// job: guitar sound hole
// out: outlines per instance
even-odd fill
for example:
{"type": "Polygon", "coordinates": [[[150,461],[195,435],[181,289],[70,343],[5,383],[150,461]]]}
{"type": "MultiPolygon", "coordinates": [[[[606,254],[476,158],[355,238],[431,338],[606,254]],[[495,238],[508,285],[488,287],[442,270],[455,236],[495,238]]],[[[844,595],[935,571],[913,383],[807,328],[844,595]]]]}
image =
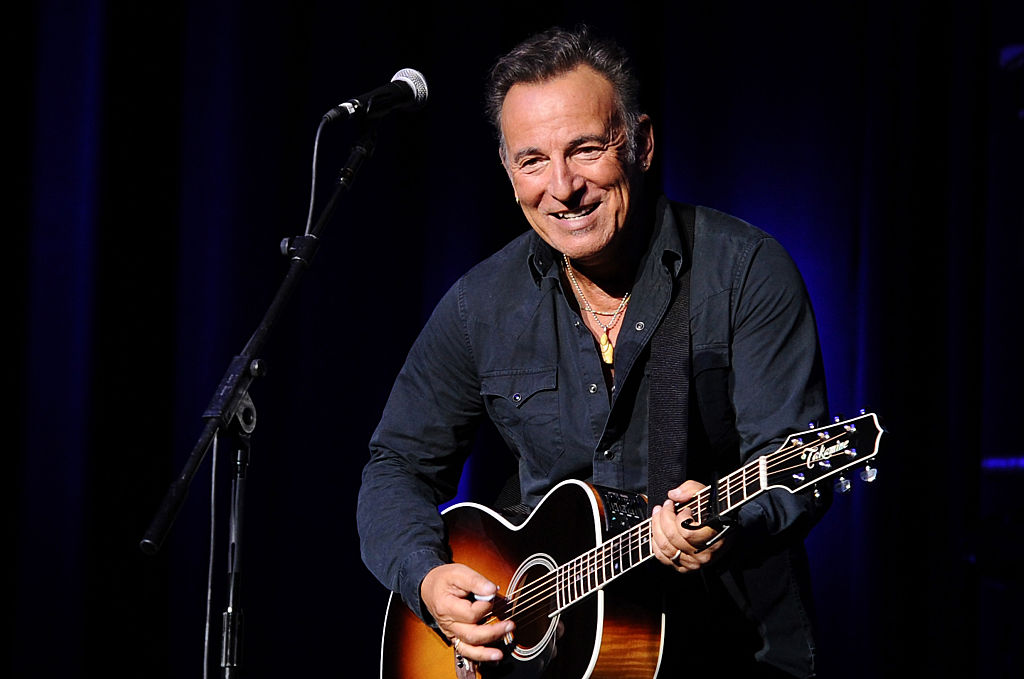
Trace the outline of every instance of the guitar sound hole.
{"type": "Polygon", "coordinates": [[[558,621],[558,616],[551,616],[557,609],[556,586],[554,573],[555,565],[552,559],[546,555],[536,555],[521,565],[514,576],[509,588],[510,592],[507,600],[510,618],[516,622],[516,628],[508,642],[514,643],[513,656],[521,660],[531,659],[544,650],[554,634],[558,621]]]}

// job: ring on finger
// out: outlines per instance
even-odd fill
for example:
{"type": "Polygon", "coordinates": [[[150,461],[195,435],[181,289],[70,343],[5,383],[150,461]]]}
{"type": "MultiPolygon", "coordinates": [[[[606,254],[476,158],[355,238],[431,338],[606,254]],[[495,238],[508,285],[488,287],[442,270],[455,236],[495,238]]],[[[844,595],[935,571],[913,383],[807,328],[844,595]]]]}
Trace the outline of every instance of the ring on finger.
{"type": "Polygon", "coordinates": [[[453,648],[457,656],[458,654],[459,656],[459,647],[461,643],[461,639],[457,637],[455,637],[453,641],[453,648]]]}
{"type": "Polygon", "coordinates": [[[669,559],[675,563],[681,554],[681,549],[677,549],[676,553],[669,559]]]}

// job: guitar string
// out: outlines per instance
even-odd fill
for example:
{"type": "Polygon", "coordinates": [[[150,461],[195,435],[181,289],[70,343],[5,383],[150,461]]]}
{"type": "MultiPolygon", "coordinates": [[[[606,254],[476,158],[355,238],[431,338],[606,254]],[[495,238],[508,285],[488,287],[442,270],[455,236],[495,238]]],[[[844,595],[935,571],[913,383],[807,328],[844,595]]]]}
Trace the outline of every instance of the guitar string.
{"type": "MultiPolygon", "coordinates": [[[[649,519],[622,534],[564,564],[531,583],[532,589],[525,587],[516,594],[513,605],[514,611],[510,618],[517,621],[517,624],[526,624],[550,615],[547,608],[536,609],[554,594],[550,591],[554,588],[556,593],[559,587],[570,589],[571,585],[567,583],[562,585],[557,582],[559,570],[570,579],[600,578],[596,569],[609,565],[605,554],[598,554],[608,550],[612,542],[628,542],[630,550],[639,549],[650,543],[649,519]],[[520,600],[528,590],[532,599],[528,605],[520,605],[520,600]],[[629,540],[619,540],[627,536],[629,540]]],[[[573,604],[601,586],[587,582],[577,584],[580,588],[577,593],[567,592],[570,596],[562,608],[573,604]]],[[[650,551],[644,556],[641,550],[638,560],[629,566],[632,567],[650,558],[650,551]]],[[[602,580],[602,585],[612,579],[602,580]]]]}
{"type": "MultiPolygon", "coordinates": [[[[558,578],[559,573],[566,575],[567,582],[562,585],[569,597],[563,608],[586,596],[612,578],[604,579],[597,569],[604,569],[613,564],[606,552],[620,542],[621,534],[558,567],[524,587],[516,596],[514,604],[515,612],[512,617],[518,617],[545,603],[552,595],[556,595],[559,587],[558,578]]],[[[788,462],[800,454],[802,450],[819,442],[815,441],[810,444],[799,444],[790,450],[776,452],[768,466],[775,467],[788,462]]],[[[698,516],[710,505],[710,491],[704,488],[685,506],[698,516]]],[[[747,468],[752,469],[758,464],[755,460],[722,480],[729,489],[734,480],[742,482],[745,490],[747,468]]],[[[632,539],[637,528],[644,528],[651,520],[647,520],[625,533],[632,539]]],[[[649,544],[650,538],[645,541],[641,538],[640,546],[649,544]]],[[[640,558],[636,565],[650,556],[640,558]]]]}
{"type": "MultiPolygon", "coordinates": [[[[800,443],[790,449],[780,450],[767,456],[769,458],[766,467],[772,474],[776,474],[799,468],[803,463],[779,469],[780,465],[790,463],[795,456],[799,456],[805,449],[816,446],[823,441],[839,441],[855,432],[846,430],[826,439],[817,439],[809,443],[800,443]]],[[[734,477],[743,477],[734,479],[740,482],[740,487],[744,492],[744,502],[749,496],[745,492],[748,485],[746,473],[748,469],[755,472],[759,461],[754,460],[719,482],[719,495],[723,492],[722,483],[725,482],[726,499],[729,504],[725,511],[729,511],[735,506],[729,500],[732,494],[731,490],[734,477]]],[[[704,488],[694,498],[699,501],[696,509],[701,515],[710,504],[710,488],[704,488]]],[[[759,476],[755,476],[756,481],[755,486],[759,492],[759,476]]],[[[694,508],[687,505],[693,513],[694,508]]],[[[842,452],[847,455],[851,453],[847,451],[842,452]]]]}
{"type": "MultiPolygon", "coordinates": [[[[587,581],[601,579],[597,569],[607,567],[610,562],[604,553],[617,547],[622,554],[631,552],[649,542],[649,537],[645,539],[643,533],[649,534],[649,530],[643,531],[644,524],[639,524],[626,532],[617,536],[573,559],[525,586],[517,592],[513,605],[518,614],[544,604],[552,596],[556,596],[560,587],[569,595],[569,604],[582,597],[600,585],[592,585],[587,581]],[[565,583],[558,583],[559,576],[563,576],[565,583]],[[625,552],[622,548],[624,544],[629,546],[625,552]],[[573,589],[584,594],[573,594],[573,589]]],[[[630,566],[638,564],[647,558],[641,551],[638,555],[638,560],[630,566]]]]}
{"type": "MultiPolygon", "coordinates": [[[[511,617],[518,618],[530,611],[532,621],[535,608],[557,593],[560,586],[564,588],[568,597],[563,608],[588,595],[618,575],[648,559],[652,554],[643,555],[642,547],[650,545],[650,518],[640,524],[573,559],[525,586],[518,592],[512,602],[512,606],[515,610],[511,617]],[[634,549],[634,541],[641,557],[624,570],[620,561],[616,563],[614,554],[608,554],[618,549],[620,560],[623,554],[631,554],[634,549]],[[600,572],[610,567],[615,571],[617,565],[617,571],[607,578],[600,572]],[[567,582],[561,586],[558,581],[559,575],[565,575],[567,582]],[[627,550],[623,552],[623,543],[627,543],[627,550]]],[[[822,440],[839,441],[853,432],[847,430],[827,439],[818,439],[808,443],[799,443],[790,449],[778,451],[770,455],[766,466],[776,474],[801,467],[804,463],[779,469],[780,465],[789,463],[806,449],[818,445],[822,440]]],[[[753,461],[720,481],[720,489],[724,481],[727,498],[731,496],[731,489],[734,482],[739,482],[746,501],[747,470],[754,471],[759,462],[753,461]]],[[[685,507],[700,515],[710,504],[710,490],[702,489],[685,507]]],[[[734,506],[730,501],[727,511],[734,506]]],[[[546,609],[538,612],[544,615],[546,609]]],[[[758,474],[758,492],[760,478],[758,474]]]]}
{"type": "MultiPolygon", "coordinates": [[[[557,588],[557,579],[559,572],[563,570],[569,570],[570,589],[581,586],[586,595],[594,588],[587,580],[594,579],[606,582],[602,574],[598,574],[599,569],[615,568],[614,557],[608,554],[609,549],[614,550],[620,544],[617,536],[607,542],[574,559],[564,566],[552,571],[556,579],[556,583],[552,584],[550,575],[538,579],[521,590],[516,599],[520,610],[530,610],[532,600],[549,595],[553,586],[557,588]],[[574,575],[574,570],[579,573],[574,575]]],[[[737,482],[745,492],[747,485],[747,471],[757,463],[746,465],[723,480],[727,497],[731,497],[732,487],[737,482]]],[[[768,466],[775,467],[788,462],[810,445],[816,445],[816,441],[811,444],[799,444],[787,451],[779,451],[771,456],[773,459],[768,466]]],[[[710,505],[710,492],[704,489],[695,497],[696,507],[693,501],[686,506],[700,514],[710,505]]],[[[838,440],[843,434],[839,434],[833,440],[838,440]]],[[[574,600],[579,596],[570,596],[574,600]]],[[[784,471],[797,467],[790,467],[784,471]]],[[[748,496],[744,493],[744,500],[748,496]]]]}

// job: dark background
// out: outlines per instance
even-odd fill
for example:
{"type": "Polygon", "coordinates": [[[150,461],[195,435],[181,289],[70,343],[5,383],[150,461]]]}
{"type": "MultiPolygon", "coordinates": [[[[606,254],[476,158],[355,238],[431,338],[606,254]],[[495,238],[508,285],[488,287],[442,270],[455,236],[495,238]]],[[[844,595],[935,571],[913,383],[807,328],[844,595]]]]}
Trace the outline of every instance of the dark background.
{"type": "MultiPolygon", "coordinates": [[[[143,556],[136,544],[200,432],[202,414],[231,357],[242,349],[285,272],[277,241],[302,230],[307,208],[313,135],[320,116],[335,103],[384,83],[402,66],[423,70],[431,86],[428,108],[384,121],[376,154],[332,222],[319,254],[264,355],[271,372],[250,390],[259,414],[246,509],[243,603],[247,614],[244,671],[248,676],[375,676],[386,592],[360,565],[353,513],[365,446],[404,354],[434,303],[460,273],[524,229],[482,110],[482,82],[492,60],[532,31],[584,20],[629,48],[644,83],[643,103],[656,122],[658,174],[669,196],[735,213],[775,234],[799,262],[819,317],[833,411],[878,410],[886,424],[878,482],[842,497],[809,540],[821,621],[820,663],[824,677],[1019,676],[1022,662],[1022,448],[1018,433],[1024,368],[1018,335],[1024,261],[1024,5],[1013,0],[832,3],[700,3],[520,2],[479,9],[389,3],[83,2],[37,2],[21,21],[8,16],[7,207],[13,235],[8,262],[12,460],[4,503],[14,576],[8,641],[12,676],[184,677],[201,675],[211,467],[208,457],[166,545],[156,557],[143,556]]],[[[353,140],[353,126],[337,124],[321,139],[321,180],[332,177],[353,140]]],[[[215,551],[212,656],[218,657],[224,555],[222,534],[215,551]]],[[[467,493],[488,485],[488,466],[478,458],[467,493]]],[[[226,497],[229,467],[220,465],[215,486],[226,497]]]]}

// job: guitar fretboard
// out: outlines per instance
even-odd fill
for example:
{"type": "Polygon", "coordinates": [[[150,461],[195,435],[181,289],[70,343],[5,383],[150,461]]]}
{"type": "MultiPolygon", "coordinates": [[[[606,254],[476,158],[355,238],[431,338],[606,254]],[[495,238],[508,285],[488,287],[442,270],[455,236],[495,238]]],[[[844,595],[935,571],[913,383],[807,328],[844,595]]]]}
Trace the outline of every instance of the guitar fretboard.
{"type": "MultiPolygon", "coordinates": [[[[849,461],[832,470],[832,460],[839,456],[857,458],[856,448],[849,446],[857,428],[852,421],[837,424],[833,435],[821,430],[810,444],[793,435],[774,453],[758,457],[718,481],[716,498],[712,501],[711,487],[704,488],[685,504],[677,503],[675,510],[677,514],[684,509],[690,509],[693,524],[702,524],[715,516],[724,516],[769,488],[770,482],[777,483],[785,477],[787,487],[792,493],[855,462],[849,461]]],[[[555,578],[555,609],[552,616],[585,597],[652,557],[651,519],[647,519],[587,552],[558,567],[551,575],[555,578]]]]}

